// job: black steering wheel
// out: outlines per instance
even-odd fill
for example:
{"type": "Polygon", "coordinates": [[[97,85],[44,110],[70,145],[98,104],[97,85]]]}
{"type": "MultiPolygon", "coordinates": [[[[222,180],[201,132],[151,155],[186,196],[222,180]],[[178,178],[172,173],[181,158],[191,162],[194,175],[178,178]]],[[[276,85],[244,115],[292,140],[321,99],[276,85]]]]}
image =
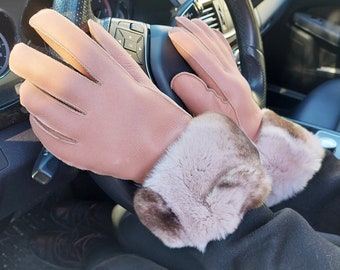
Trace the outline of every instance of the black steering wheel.
{"type": "MultiPolygon", "coordinates": [[[[99,19],[95,17],[91,9],[91,0],[53,0],[53,9],[64,15],[81,28],[86,31],[87,29],[87,21],[91,18],[99,23],[116,38],[117,29],[121,32],[135,30],[134,34],[139,34],[144,42],[144,44],[137,44],[143,52],[143,54],[132,54],[135,59],[153,80],[159,89],[176,101],[180,106],[184,106],[181,101],[170,88],[170,82],[173,76],[182,71],[192,71],[186,63],[179,55],[171,43],[168,37],[169,26],[149,25],[139,22],[111,18],[99,19]]],[[[266,80],[264,59],[261,36],[253,12],[253,8],[250,0],[225,0],[232,18],[236,33],[240,55],[241,72],[250,85],[256,101],[260,107],[264,107],[266,98],[266,80]]],[[[116,179],[112,177],[92,174],[93,178],[102,189],[114,200],[130,212],[134,212],[133,203],[133,197],[136,190],[139,186],[131,181],[116,179]]],[[[189,4],[195,0],[189,1],[184,4],[189,4]]]]}

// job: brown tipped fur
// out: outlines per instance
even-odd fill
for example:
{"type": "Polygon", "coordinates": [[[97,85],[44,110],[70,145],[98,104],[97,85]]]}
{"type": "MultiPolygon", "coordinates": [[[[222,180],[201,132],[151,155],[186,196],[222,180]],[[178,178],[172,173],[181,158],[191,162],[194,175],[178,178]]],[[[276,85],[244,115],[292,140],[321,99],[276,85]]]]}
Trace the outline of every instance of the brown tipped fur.
{"type": "Polygon", "coordinates": [[[237,228],[247,210],[258,207],[263,203],[270,191],[271,182],[261,164],[258,152],[255,146],[237,126],[234,122],[227,117],[216,113],[206,113],[193,119],[177,141],[172,144],[144,182],[144,190],[138,192],[135,199],[134,204],[137,213],[143,223],[168,246],[173,247],[193,246],[204,252],[207,242],[212,240],[223,239],[237,228]]]}

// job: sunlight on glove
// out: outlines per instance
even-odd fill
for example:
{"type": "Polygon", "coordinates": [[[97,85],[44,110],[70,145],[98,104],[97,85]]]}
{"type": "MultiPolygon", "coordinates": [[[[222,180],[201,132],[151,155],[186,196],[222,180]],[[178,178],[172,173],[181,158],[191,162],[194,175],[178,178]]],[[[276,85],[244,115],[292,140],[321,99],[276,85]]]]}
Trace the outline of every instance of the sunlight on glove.
{"type": "Polygon", "coordinates": [[[15,45],[10,57],[10,67],[13,72],[26,79],[20,89],[20,100],[30,113],[30,119],[33,130],[44,146],[57,157],[70,165],[105,175],[142,182],[146,175],[165,151],[168,145],[175,140],[190,120],[191,116],[158,90],[140,68],[116,41],[100,26],[93,21],[89,21],[90,32],[93,39],[61,15],[53,10],[42,10],[31,18],[30,24],[39,34],[60,56],[70,67],[23,44],[15,45]]]}

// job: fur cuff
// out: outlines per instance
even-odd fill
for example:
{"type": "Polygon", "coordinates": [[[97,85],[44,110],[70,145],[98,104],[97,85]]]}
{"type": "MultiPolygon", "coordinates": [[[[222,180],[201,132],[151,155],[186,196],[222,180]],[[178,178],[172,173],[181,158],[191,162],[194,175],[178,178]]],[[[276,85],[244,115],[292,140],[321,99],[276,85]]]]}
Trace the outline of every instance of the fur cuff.
{"type": "Polygon", "coordinates": [[[272,206],[280,202],[293,196],[304,189],[308,182],[321,167],[321,163],[325,153],[317,137],[299,125],[286,120],[276,114],[272,111],[267,109],[262,109],[263,118],[258,138],[256,143],[259,151],[262,163],[268,174],[272,179],[272,191],[266,201],[267,206],[272,206]]]}
{"type": "Polygon", "coordinates": [[[137,214],[142,223],[147,227],[168,246],[177,248],[187,246],[195,247],[203,252],[208,242],[212,240],[223,239],[236,230],[246,211],[262,205],[270,191],[271,182],[262,166],[257,149],[233,121],[225,116],[214,113],[206,113],[193,119],[178,139],[168,148],[167,152],[158,163],[145,181],[142,188],[137,191],[134,200],[134,206],[137,214]]]}

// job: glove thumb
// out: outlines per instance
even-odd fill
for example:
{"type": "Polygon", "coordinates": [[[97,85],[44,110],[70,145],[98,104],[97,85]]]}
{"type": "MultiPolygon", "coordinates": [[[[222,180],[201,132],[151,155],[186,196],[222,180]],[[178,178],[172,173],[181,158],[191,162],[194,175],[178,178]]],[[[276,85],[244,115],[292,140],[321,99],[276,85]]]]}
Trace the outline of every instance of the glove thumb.
{"type": "Polygon", "coordinates": [[[180,98],[184,103],[192,115],[198,115],[208,111],[213,112],[224,114],[229,116],[233,121],[239,125],[238,119],[236,114],[230,105],[228,100],[218,95],[214,89],[208,87],[206,83],[201,79],[195,75],[191,73],[185,72],[181,72],[172,78],[170,86],[180,98]]]}
{"type": "Polygon", "coordinates": [[[228,100],[219,96],[214,89],[208,87],[206,83],[201,79],[197,76],[191,73],[186,72],[182,72],[173,77],[171,81],[171,87],[184,103],[192,115],[198,115],[208,111],[219,113],[227,115],[239,124],[234,110],[232,110],[228,100]]]}

